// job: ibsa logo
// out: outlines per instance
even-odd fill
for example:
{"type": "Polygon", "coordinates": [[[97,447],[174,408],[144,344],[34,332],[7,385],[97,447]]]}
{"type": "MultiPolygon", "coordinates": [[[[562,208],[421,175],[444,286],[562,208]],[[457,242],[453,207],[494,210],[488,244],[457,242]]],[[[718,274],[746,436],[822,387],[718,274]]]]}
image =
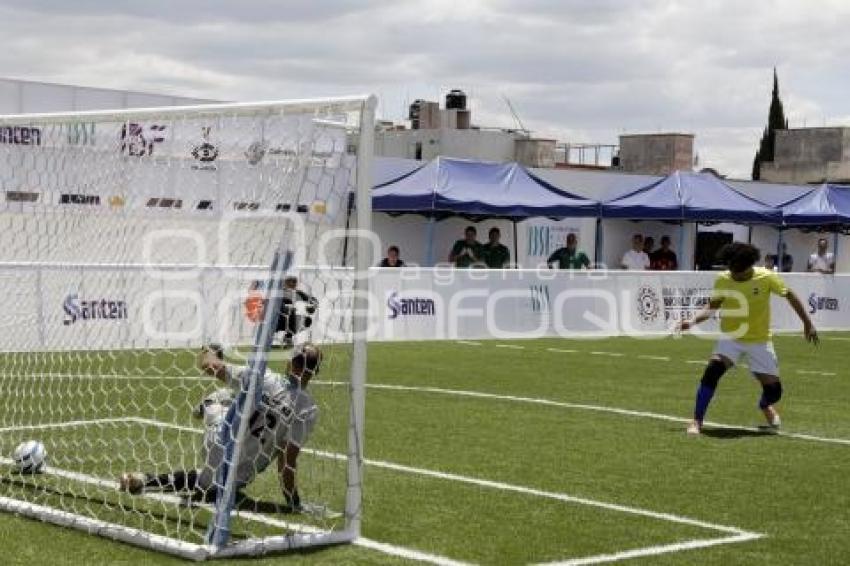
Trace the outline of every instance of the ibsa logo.
{"type": "Polygon", "coordinates": [[[813,293],[808,297],[809,313],[814,314],[818,311],[822,310],[833,311],[840,311],[838,298],[819,296],[815,293],[813,293]]]}
{"type": "Polygon", "coordinates": [[[63,324],[67,326],[72,325],[78,321],[101,320],[124,320],[128,318],[128,309],[126,301],[122,300],[104,299],[81,300],[77,293],[69,293],[63,301],[62,307],[65,314],[63,324]]]}
{"type": "Polygon", "coordinates": [[[201,128],[202,142],[194,147],[192,151],[192,156],[202,165],[194,165],[193,169],[212,171],[216,170],[214,163],[219,155],[219,150],[217,146],[210,141],[211,127],[206,126],[201,128]]]}
{"type": "Polygon", "coordinates": [[[415,297],[400,297],[398,291],[392,291],[389,295],[387,301],[388,315],[388,319],[392,320],[402,316],[434,316],[436,313],[436,308],[434,300],[429,298],[415,297]]]}

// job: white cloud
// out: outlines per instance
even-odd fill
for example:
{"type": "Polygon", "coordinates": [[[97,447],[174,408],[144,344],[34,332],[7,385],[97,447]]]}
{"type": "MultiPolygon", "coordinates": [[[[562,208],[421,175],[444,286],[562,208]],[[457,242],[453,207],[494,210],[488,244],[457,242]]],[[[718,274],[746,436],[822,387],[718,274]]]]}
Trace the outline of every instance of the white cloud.
{"type": "Polygon", "coordinates": [[[615,142],[617,133],[665,130],[695,132],[702,164],[736,176],[748,176],[755,147],[767,117],[773,65],[779,69],[783,97],[791,125],[847,122],[846,92],[850,83],[842,56],[850,49],[850,36],[844,29],[850,5],[840,0],[818,2],[817,9],[803,0],[725,0],[699,3],[688,0],[445,0],[281,2],[262,0],[240,3],[223,0],[147,1],[127,4],[95,0],[31,0],[25,3],[0,0],[0,21],[4,22],[4,49],[0,54],[0,67],[7,76],[88,85],[174,93],[214,99],[244,100],[375,92],[383,98],[382,113],[390,118],[403,118],[406,104],[414,98],[435,98],[452,86],[470,92],[477,123],[495,126],[515,126],[502,95],[508,95],[526,126],[543,135],[556,135],[567,141],[615,142]]]}

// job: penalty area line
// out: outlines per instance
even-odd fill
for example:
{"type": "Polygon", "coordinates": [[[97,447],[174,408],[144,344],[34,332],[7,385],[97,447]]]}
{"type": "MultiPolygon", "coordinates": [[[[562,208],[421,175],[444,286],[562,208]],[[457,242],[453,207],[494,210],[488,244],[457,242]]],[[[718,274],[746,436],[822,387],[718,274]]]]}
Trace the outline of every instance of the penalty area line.
{"type": "MultiPolygon", "coordinates": [[[[607,406],[557,401],[540,398],[533,398],[466,390],[458,390],[424,386],[413,386],[386,384],[367,384],[367,389],[416,392],[512,402],[562,408],[615,414],[625,416],[658,420],[679,423],[690,423],[692,419],[672,415],[607,406]]],[[[766,436],[777,436],[791,439],[850,446],[850,439],[818,436],[804,433],[796,433],[779,430],[766,433],[757,427],[734,425],[706,421],[704,426],[711,428],[755,432],[762,432],[766,436]]],[[[320,382],[324,385],[341,385],[345,382],[320,382]]]]}
{"type": "MultiPolygon", "coordinates": [[[[429,563],[438,566],[466,566],[470,563],[460,561],[443,556],[383,542],[363,537],[359,537],[351,542],[356,546],[409,560],[429,563]]],[[[256,513],[242,510],[234,510],[233,515],[245,520],[302,532],[312,534],[324,534],[328,531],[306,524],[282,520],[256,513]]],[[[83,473],[47,466],[42,473],[96,486],[105,489],[118,489],[118,482],[83,473]]],[[[185,505],[184,499],[177,495],[157,492],[149,492],[138,495],[140,497],[178,506],[185,505]]],[[[133,417],[124,420],[167,428],[166,423],[133,417]]],[[[192,504],[209,512],[214,511],[214,505],[197,502],[192,504]]],[[[12,459],[0,457],[0,464],[13,465],[12,459]]],[[[203,432],[189,427],[178,426],[173,428],[195,432],[203,432]]],[[[85,519],[84,516],[71,513],[73,515],[85,519]]],[[[79,421],[72,425],[78,426],[79,421]]]]}
{"type": "Polygon", "coordinates": [[[639,548],[610,554],[604,554],[546,563],[540,566],[581,566],[614,562],[636,558],[661,555],[721,545],[747,542],[763,538],[764,535],[753,533],[741,533],[733,536],[709,539],[696,539],[670,544],[639,548]]]}

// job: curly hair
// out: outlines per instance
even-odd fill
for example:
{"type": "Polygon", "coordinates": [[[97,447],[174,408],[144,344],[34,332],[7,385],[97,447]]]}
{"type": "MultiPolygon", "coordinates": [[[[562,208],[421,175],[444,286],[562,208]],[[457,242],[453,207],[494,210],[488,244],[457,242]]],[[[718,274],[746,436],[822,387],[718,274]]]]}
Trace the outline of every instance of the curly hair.
{"type": "Polygon", "coordinates": [[[758,248],[750,244],[742,242],[734,242],[724,246],[718,253],[717,257],[720,262],[725,265],[733,272],[742,272],[746,271],[755,265],[761,259],[761,253],[758,248]]]}

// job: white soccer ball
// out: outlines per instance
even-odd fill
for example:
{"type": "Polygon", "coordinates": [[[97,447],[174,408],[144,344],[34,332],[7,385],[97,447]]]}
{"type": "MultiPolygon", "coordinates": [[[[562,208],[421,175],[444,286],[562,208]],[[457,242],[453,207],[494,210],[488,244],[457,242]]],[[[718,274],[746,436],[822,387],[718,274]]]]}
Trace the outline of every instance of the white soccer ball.
{"type": "Polygon", "coordinates": [[[20,472],[26,474],[33,474],[41,472],[46,462],[47,453],[45,447],[41,442],[34,440],[29,440],[18,445],[13,454],[13,459],[15,464],[20,472]]]}

